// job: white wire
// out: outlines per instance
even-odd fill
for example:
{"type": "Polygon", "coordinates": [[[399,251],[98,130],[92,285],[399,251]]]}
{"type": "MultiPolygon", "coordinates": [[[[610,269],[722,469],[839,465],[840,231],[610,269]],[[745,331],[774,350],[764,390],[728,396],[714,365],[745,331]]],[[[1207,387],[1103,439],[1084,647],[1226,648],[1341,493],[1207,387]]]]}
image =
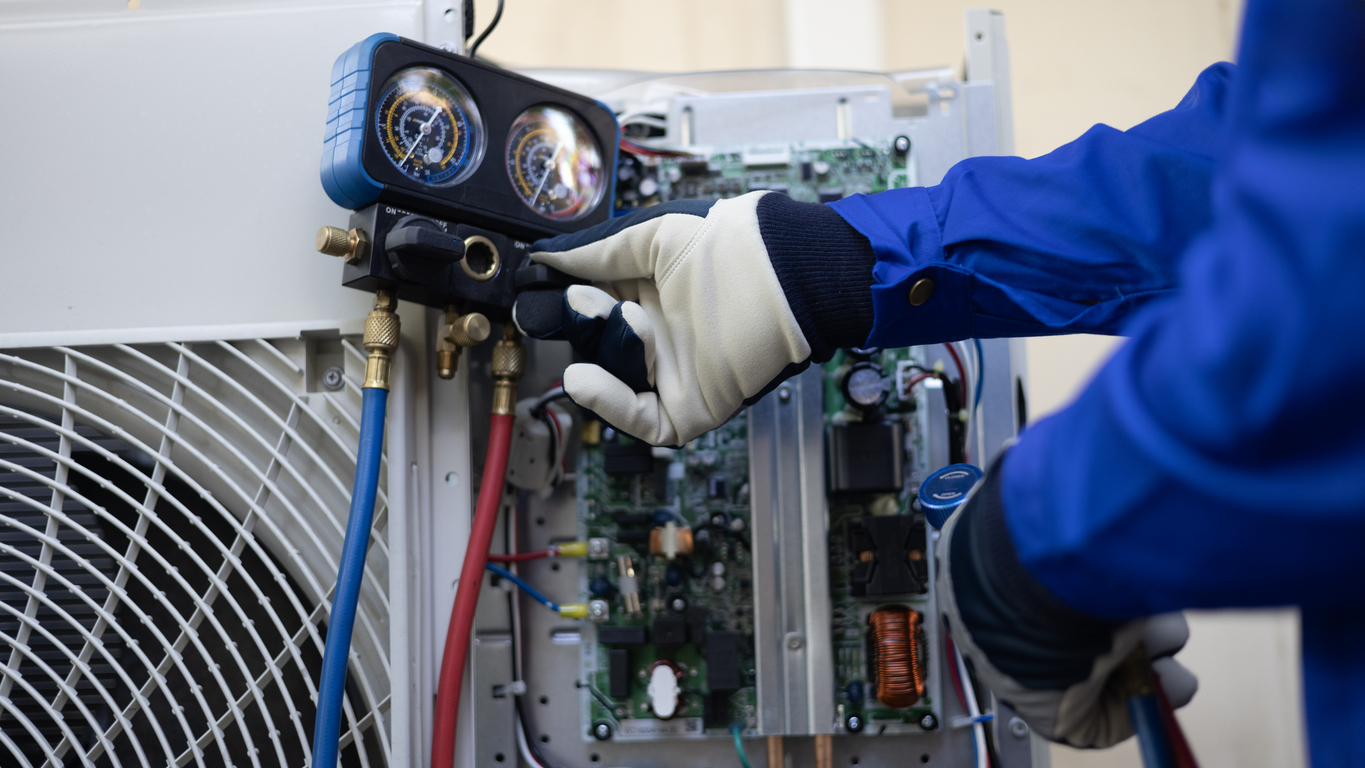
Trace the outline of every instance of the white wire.
{"type": "MultiPolygon", "coordinates": [[[[976,718],[981,715],[973,688],[960,650],[954,645],[954,659],[961,682],[969,717],[976,718]]],[[[976,768],[988,768],[989,760],[985,743],[984,727],[982,723],[978,722],[972,725],[976,754],[976,768]]]]}
{"type": "Polygon", "coordinates": [[[530,749],[520,717],[516,717],[516,733],[519,751],[524,761],[534,768],[544,768],[543,764],[538,761],[533,754],[530,749]]]}

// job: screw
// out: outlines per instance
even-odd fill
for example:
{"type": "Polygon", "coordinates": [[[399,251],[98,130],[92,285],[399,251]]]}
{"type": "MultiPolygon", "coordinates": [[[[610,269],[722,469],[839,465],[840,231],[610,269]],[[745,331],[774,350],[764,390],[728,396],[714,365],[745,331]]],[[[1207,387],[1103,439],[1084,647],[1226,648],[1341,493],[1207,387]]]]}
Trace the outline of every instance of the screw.
{"type": "Polygon", "coordinates": [[[612,734],[611,728],[609,724],[604,722],[599,722],[593,725],[592,735],[598,740],[603,741],[610,739],[612,734]]]}
{"type": "Polygon", "coordinates": [[[786,385],[781,385],[778,390],[778,396],[780,401],[784,403],[789,402],[792,395],[790,387],[786,385]]]}
{"type": "Polygon", "coordinates": [[[911,144],[910,139],[905,136],[897,136],[894,141],[894,148],[897,153],[904,154],[909,151],[911,144]]]}
{"type": "Polygon", "coordinates": [[[610,612],[609,606],[607,602],[603,600],[592,600],[589,604],[589,616],[591,620],[598,621],[606,620],[609,616],[610,612]]]}
{"type": "Polygon", "coordinates": [[[1012,736],[1019,739],[1027,738],[1029,731],[1028,725],[1019,717],[1012,717],[1008,723],[1009,730],[1012,736]]]}
{"type": "Polygon", "coordinates": [[[863,728],[863,722],[859,715],[853,714],[854,715],[849,715],[846,721],[846,728],[849,732],[856,733],[861,732],[863,728]]]}
{"type": "Polygon", "coordinates": [[[803,638],[800,633],[793,632],[786,635],[786,644],[789,649],[794,651],[802,648],[804,643],[803,638]]]}
{"type": "Polygon", "coordinates": [[[335,366],[330,366],[323,372],[322,381],[323,387],[329,391],[338,391],[344,388],[344,374],[342,368],[335,366]]]}
{"type": "Polygon", "coordinates": [[[931,714],[926,714],[920,719],[919,724],[922,729],[926,731],[930,731],[935,730],[938,726],[938,721],[935,715],[931,714]]]}
{"type": "Polygon", "coordinates": [[[676,613],[682,613],[686,611],[688,604],[686,600],[682,597],[674,597],[671,602],[670,605],[671,610],[676,613]]]}

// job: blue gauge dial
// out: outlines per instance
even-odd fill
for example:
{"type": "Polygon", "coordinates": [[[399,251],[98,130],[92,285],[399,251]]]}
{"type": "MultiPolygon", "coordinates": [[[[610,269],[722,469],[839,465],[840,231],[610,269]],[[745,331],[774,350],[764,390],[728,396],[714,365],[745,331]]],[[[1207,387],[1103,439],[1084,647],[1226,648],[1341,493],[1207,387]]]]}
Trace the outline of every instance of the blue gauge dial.
{"type": "Polygon", "coordinates": [[[375,130],[384,154],[401,174],[420,183],[441,187],[454,185],[466,179],[478,165],[482,158],[485,144],[483,127],[477,107],[465,88],[448,74],[432,67],[412,67],[395,73],[384,85],[375,112],[375,130]]]}

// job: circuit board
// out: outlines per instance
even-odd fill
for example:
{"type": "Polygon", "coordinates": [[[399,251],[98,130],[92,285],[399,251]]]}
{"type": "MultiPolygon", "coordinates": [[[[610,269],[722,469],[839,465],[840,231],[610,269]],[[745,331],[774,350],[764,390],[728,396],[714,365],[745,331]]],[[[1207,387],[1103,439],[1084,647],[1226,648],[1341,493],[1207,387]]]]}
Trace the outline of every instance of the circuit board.
{"type": "Polygon", "coordinates": [[[870,618],[876,610],[902,605],[919,614],[927,624],[933,613],[930,605],[932,584],[926,522],[913,505],[919,482],[930,471],[925,399],[906,385],[905,370],[930,370],[923,367],[922,348],[879,350],[858,358],[841,350],[823,369],[826,428],[873,419],[847,402],[843,382],[854,364],[872,365],[882,372],[887,396],[874,418],[900,423],[908,461],[898,490],[884,489],[874,492],[847,491],[831,493],[829,503],[829,542],[833,640],[838,720],[843,730],[876,733],[913,733],[924,729],[927,715],[936,726],[939,715],[934,696],[937,681],[933,679],[937,632],[921,630],[915,651],[925,679],[924,692],[911,706],[893,707],[878,700],[870,618]],[[909,556],[924,565],[903,594],[891,585],[860,584],[860,566],[876,548],[876,539],[863,532],[860,553],[859,536],[868,518],[875,519],[884,531],[888,522],[901,523],[895,530],[910,533],[909,556]]]}
{"type": "Polygon", "coordinates": [[[605,723],[618,741],[704,735],[709,728],[726,737],[731,723],[750,731],[754,728],[752,570],[749,539],[749,462],[746,419],[740,418],[677,449],[651,448],[605,427],[592,427],[580,455],[577,480],[580,533],[590,541],[592,551],[581,585],[585,601],[600,601],[609,607],[609,615],[581,646],[582,679],[590,681],[584,703],[585,733],[605,723]],[[677,673],[676,710],[660,718],[657,697],[650,694],[651,671],[663,662],[677,673]],[[675,536],[678,552],[665,552],[664,536],[675,536]]]}
{"type": "Polygon", "coordinates": [[[693,155],[659,157],[622,152],[618,165],[617,214],[666,201],[682,199],[723,199],[759,190],[772,190],[804,202],[831,202],[856,193],[867,194],[914,185],[913,149],[904,137],[876,141],[728,146],[701,148],[693,155]]]}
{"type": "MultiPolygon", "coordinates": [[[[592,553],[580,582],[581,599],[599,604],[598,620],[580,645],[584,737],[630,741],[712,736],[728,737],[732,724],[752,735],[756,726],[754,675],[754,599],[750,548],[747,420],[743,415],[679,449],[648,448],[596,421],[588,424],[578,462],[577,495],[580,535],[589,540],[592,553]],[[677,676],[676,708],[661,718],[653,683],[661,663],[677,676]],[[683,528],[692,535],[689,553],[674,539],[683,528]]],[[[851,715],[871,733],[918,733],[926,716],[938,717],[933,678],[913,706],[891,707],[878,701],[868,653],[869,616],[888,605],[908,606],[920,615],[932,615],[928,579],[922,592],[885,596],[855,595],[852,584],[859,554],[849,547],[850,527],[869,517],[903,517],[922,535],[925,521],[912,509],[913,491],[930,470],[922,392],[900,391],[906,371],[922,366],[922,348],[875,351],[889,393],[877,419],[896,424],[908,458],[895,492],[830,494],[830,565],[838,729],[847,732],[851,715]]],[[[620,153],[616,206],[619,213],[675,199],[723,199],[766,188],[804,202],[830,202],[854,193],[871,193],[915,184],[913,153],[908,141],[892,138],[883,141],[709,147],[692,154],[664,156],[620,153]]],[[[826,427],[837,427],[864,418],[846,404],[841,384],[852,360],[842,351],[823,368],[826,427]]],[[[925,669],[932,669],[937,637],[930,627],[916,650],[925,669]]],[[[895,442],[883,453],[901,455],[902,442],[895,442]]],[[[670,689],[663,708],[675,699],[670,689]]]]}

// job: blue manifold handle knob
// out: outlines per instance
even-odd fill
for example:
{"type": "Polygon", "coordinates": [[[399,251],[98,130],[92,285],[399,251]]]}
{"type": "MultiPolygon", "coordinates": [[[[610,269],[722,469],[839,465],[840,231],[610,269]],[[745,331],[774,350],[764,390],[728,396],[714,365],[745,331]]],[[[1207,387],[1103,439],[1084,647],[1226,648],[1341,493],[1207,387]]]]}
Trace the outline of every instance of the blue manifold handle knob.
{"type": "Polygon", "coordinates": [[[936,529],[940,529],[955,509],[964,501],[971,490],[983,477],[983,471],[971,464],[952,464],[938,470],[925,479],[919,489],[918,500],[928,522],[936,529]]]}

